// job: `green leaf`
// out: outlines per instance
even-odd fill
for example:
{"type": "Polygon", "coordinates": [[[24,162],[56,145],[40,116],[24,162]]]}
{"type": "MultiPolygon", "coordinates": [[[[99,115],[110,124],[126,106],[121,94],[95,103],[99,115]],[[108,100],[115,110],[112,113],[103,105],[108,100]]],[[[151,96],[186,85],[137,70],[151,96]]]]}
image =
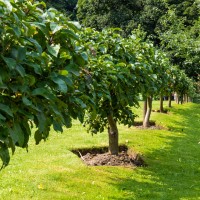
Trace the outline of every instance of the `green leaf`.
{"type": "Polygon", "coordinates": [[[5,118],[1,113],[0,115],[0,119],[4,121],[6,120],[6,116],[5,118]]]}
{"type": "Polygon", "coordinates": [[[54,100],[54,96],[47,90],[49,89],[43,88],[37,88],[32,91],[32,95],[38,95],[42,96],[47,99],[52,100],[54,100]]]}
{"type": "Polygon", "coordinates": [[[0,76],[0,86],[3,85],[3,81],[1,75],[0,76]]]}
{"type": "Polygon", "coordinates": [[[77,76],[79,76],[80,72],[80,70],[78,66],[72,63],[68,65],[64,68],[67,70],[67,71],[72,73],[77,76]]]}
{"type": "Polygon", "coordinates": [[[41,75],[42,74],[42,70],[40,65],[35,63],[26,63],[27,65],[33,68],[35,73],[41,75]]]}
{"type": "Polygon", "coordinates": [[[37,118],[39,123],[38,126],[39,131],[41,132],[45,132],[47,125],[47,119],[44,113],[42,112],[41,112],[37,114],[37,118]]]}
{"type": "Polygon", "coordinates": [[[54,120],[53,123],[53,127],[56,132],[63,132],[63,130],[61,124],[54,120]]]}
{"type": "Polygon", "coordinates": [[[33,44],[34,44],[34,45],[36,48],[39,54],[40,53],[41,54],[43,50],[42,49],[41,45],[37,42],[38,41],[32,38],[28,38],[27,40],[33,44]]]}
{"type": "Polygon", "coordinates": [[[76,54],[75,57],[75,62],[79,65],[85,65],[85,62],[86,64],[88,57],[87,59],[87,54],[83,53],[81,53],[81,55],[76,54]]]}
{"type": "Polygon", "coordinates": [[[26,51],[27,51],[26,47],[19,46],[18,48],[13,48],[12,50],[12,54],[14,58],[18,61],[23,61],[25,59],[26,55],[26,51]]]}
{"type": "Polygon", "coordinates": [[[14,26],[13,29],[14,32],[18,39],[21,35],[21,31],[19,27],[14,26]]]}
{"type": "Polygon", "coordinates": [[[84,108],[83,109],[87,107],[85,103],[80,99],[77,98],[76,100],[76,104],[77,103],[82,107],[80,108],[84,108]]]}
{"type": "Polygon", "coordinates": [[[9,143],[8,147],[11,148],[12,152],[13,155],[15,151],[15,145],[11,137],[8,138],[9,143]]]}
{"type": "Polygon", "coordinates": [[[0,141],[0,157],[3,163],[2,162],[2,166],[0,170],[5,167],[9,164],[10,158],[8,147],[4,144],[3,145],[0,141]]]}
{"type": "Polygon", "coordinates": [[[69,21],[68,25],[70,28],[74,29],[74,27],[73,26],[75,26],[76,28],[81,29],[81,24],[78,22],[77,21],[69,21]],[[74,25],[72,26],[72,25],[74,25]]]}
{"type": "Polygon", "coordinates": [[[57,84],[60,91],[66,93],[68,89],[67,85],[66,85],[65,81],[58,77],[52,77],[52,80],[57,84]]]}
{"type": "Polygon", "coordinates": [[[26,77],[28,77],[29,82],[29,86],[33,86],[36,82],[36,78],[34,76],[30,75],[26,75],[26,77]]]}
{"type": "Polygon", "coordinates": [[[22,97],[22,99],[23,103],[27,106],[31,106],[32,104],[33,103],[29,100],[28,99],[27,97],[22,97]]]}
{"type": "Polygon", "coordinates": [[[26,73],[24,68],[20,65],[18,65],[17,64],[16,69],[21,76],[24,77],[26,73]]]}
{"type": "Polygon", "coordinates": [[[37,130],[34,135],[34,138],[36,142],[36,145],[38,145],[43,138],[42,133],[38,130],[37,130]]]}
{"type": "Polygon", "coordinates": [[[51,22],[50,24],[50,28],[53,34],[62,29],[63,27],[64,26],[60,26],[57,22],[51,22]]]}
{"type": "Polygon", "coordinates": [[[14,58],[9,58],[2,56],[3,60],[5,61],[7,65],[10,69],[11,70],[12,70],[16,67],[17,63],[16,60],[12,59],[14,58]]]}
{"type": "Polygon", "coordinates": [[[49,33],[47,29],[45,24],[38,22],[30,22],[30,25],[33,26],[34,26],[41,30],[44,35],[49,36],[49,33]]]}
{"type": "Polygon", "coordinates": [[[68,71],[66,70],[59,70],[59,74],[64,76],[68,75],[68,71]]]}
{"type": "Polygon", "coordinates": [[[50,54],[56,57],[57,57],[60,49],[60,44],[54,45],[49,46],[47,43],[47,48],[50,54]]]}
{"type": "Polygon", "coordinates": [[[8,107],[10,106],[6,106],[8,105],[2,104],[0,102],[0,110],[7,114],[8,115],[12,117],[13,117],[13,115],[12,110],[8,107]]]}
{"type": "Polygon", "coordinates": [[[15,144],[21,147],[24,145],[24,132],[22,130],[20,124],[19,126],[19,122],[15,122],[12,128],[9,129],[9,133],[14,143],[15,144]]]}
{"type": "Polygon", "coordinates": [[[79,37],[72,31],[68,29],[62,29],[62,33],[64,33],[70,38],[74,40],[79,40],[79,37]]]}
{"type": "Polygon", "coordinates": [[[71,87],[72,85],[73,87],[73,82],[71,78],[65,77],[65,79],[64,79],[67,85],[71,87]]]}
{"type": "Polygon", "coordinates": [[[65,60],[70,60],[72,57],[69,51],[65,50],[65,51],[60,53],[60,58],[67,59],[65,60]]]}
{"type": "Polygon", "coordinates": [[[86,52],[82,52],[81,55],[84,61],[87,62],[88,62],[88,56],[86,52]]]}
{"type": "Polygon", "coordinates": [[[152,77],[155,79],[157,79],[157,75],[156,74],[152,74],[152,77]]]}

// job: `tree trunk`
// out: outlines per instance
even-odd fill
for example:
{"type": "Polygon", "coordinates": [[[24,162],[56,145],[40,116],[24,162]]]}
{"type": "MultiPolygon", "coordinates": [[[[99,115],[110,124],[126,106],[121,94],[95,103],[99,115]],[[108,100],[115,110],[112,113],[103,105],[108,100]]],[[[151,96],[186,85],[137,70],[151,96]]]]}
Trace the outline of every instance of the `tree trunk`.
{"type": "Polygon", "coordinates": [[[160,95],[160,112],[163,113],[164,112],[163,103],[163,95],[160,95]]]}
{"type": "Polygon", "coordinates": [[[172,99],[172,95],[170,93],[168,103],[168,107],[172,107],[171,104],[172,99]]]}
{"type": "Polygon", "coordinates": [[[179,104],[180,100],[179,94],[177,92],[177,98],[176,103],[179,104]]]}
{"type": "Polygon", "coordinates": [[[143,122],[143,127],[149,127],[150,126],[149,121],[150,121],[150,117],[152,109],[152,97],[148,97],[147,100],[147,104],[148,106],[144,121],[143,122]]]}
{"type": "Polygon", "coordinates": [[[183,103],[183,94],[180,95],[180,101],[182,105],[183,103]]]}
{"type": "Polygon", "coordinates": [[[184,96],[184,103],[188,103],[188,95],[186,93],[184,96]]]}
{"type": "Polygon", "coordinates": [[[107,117],[109,126],[108,128],[109,144],[109,153],[113,155],[118,155],[119,150],[118,141],[118,131],[116,123],[113,118],[113,115],[111,114],[107,117]]]}
{"type": "Polygon", "coordinates": [[[147,98],[145,98],[144,101],[143,114],[143,120],[144,122],[145,118],[147,110],[147,98]]]}
{"type": "Polygon", "coordinates": [[[175,101],[178,105],[179,103],[179,95],[176,91],[174,94],[175,101]]]}

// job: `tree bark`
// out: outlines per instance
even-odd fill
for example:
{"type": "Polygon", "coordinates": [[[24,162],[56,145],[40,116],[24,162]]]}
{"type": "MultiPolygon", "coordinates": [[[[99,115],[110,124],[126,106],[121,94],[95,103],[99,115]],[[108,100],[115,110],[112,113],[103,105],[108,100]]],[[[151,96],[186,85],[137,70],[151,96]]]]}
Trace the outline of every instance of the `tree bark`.
{"type": "Polygon", "coordinates": [[[168,107],[173,107],[171,105],[172,99],[172,95],[170,93],[168,103],[168,107]]]}
{"type": "Polygon", "coordinates": [[[149,121],[150,121],[150,117],[152,109],[152,97],[148,97],[147,100],[147,104],[148,106],[144,121],[143,122],[143,127],[149,127],[150,126],[149,121]]]}
{"type": "Polygon", "coordinates": [[[186,94],[184,94],[184,103],[188,103],[188,95],[186,94]]]}
{"type": "Polygon", "coordinates": [[[143,120],[144,122],[145,118],[147,110],[147,98],[145,98],[144,101],[143,114],[143,120]]]}
{"type": "Polygon", "coordinates": [[[183,103],[183,97],[184,97],[182,93],[180,96],[180,101],[182,105],[183,103]]]}
{"type": "Polygon", "coordinates": [[[164,112],[163,103],[163,95],[160,95],[160,112],[163,113],[164,112]]]}
{"type": "Polygon", "coordinates": [[[176,102],[178,105],[180,101],[180,97],[178,93],[177,93],[176,98],[176,102]]]}
{"type": "Polygon", "coordinates": [[[186,95],[187,103],[189,102],[189,97],[190,96],[186,95]]]}
{"type": "Polygon", "coordinates": [[[110,114],[109,116],[108,114],[108,118],[107,116],[109,126],[108,128],[109,144],[109,153],[113,155],[118,155],[119,150],[118,141],[118,129],[115,121],[112,114],[110,114]]]}

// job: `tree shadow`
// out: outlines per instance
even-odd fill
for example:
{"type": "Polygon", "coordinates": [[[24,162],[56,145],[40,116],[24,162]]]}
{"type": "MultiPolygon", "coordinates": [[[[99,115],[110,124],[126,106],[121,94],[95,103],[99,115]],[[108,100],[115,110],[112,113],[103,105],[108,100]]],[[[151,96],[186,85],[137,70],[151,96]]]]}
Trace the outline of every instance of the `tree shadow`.
{"type": "Polygon", "coordinates": [[[144,168],[138,168],[133,172],[131,176],[120,180],[114,185],[123,192],[124,196],[119,198],[113,197],[111,199],[118,199],[135,200],[141,199],[148,200],[150,199],[155,200],[159,199],[168,200],[175,200],[179,199],[183,200],[192,199],[200,199],[200,150],[200,107],[197,103],[189,106],[179,107],[175,108],[174,112],[177,112],[174,118],[171,119],[172,123],[170,126],[171,134],[169,135],[162,135],[167,142],[166,148],[157,149],[152,152],[145,155],[148,161],[148,166],[144,168]]]}

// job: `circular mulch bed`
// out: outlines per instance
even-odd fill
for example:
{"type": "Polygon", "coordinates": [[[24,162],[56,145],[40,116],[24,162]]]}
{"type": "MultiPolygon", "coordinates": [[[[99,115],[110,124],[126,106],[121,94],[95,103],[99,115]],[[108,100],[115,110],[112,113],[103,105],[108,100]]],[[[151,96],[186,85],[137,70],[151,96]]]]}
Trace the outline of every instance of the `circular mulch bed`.
{"type": "Polygon", "coordinates": [[[128,150],[127,146],[123,145],[119,147],[120,153],[117,155],[112,155],[108,153],[108,148],[106,147],[99,148],[85,149],[78,149],[72,150],[72,152],[79,156],[83,161],[85,163],[90,166],[100,166],[104,165],[109,166],[127,166],[131,167],[140,166],[144,166],[146,165],[144,162],[143,158],[139,154],[129,151],[128,150]]]}

